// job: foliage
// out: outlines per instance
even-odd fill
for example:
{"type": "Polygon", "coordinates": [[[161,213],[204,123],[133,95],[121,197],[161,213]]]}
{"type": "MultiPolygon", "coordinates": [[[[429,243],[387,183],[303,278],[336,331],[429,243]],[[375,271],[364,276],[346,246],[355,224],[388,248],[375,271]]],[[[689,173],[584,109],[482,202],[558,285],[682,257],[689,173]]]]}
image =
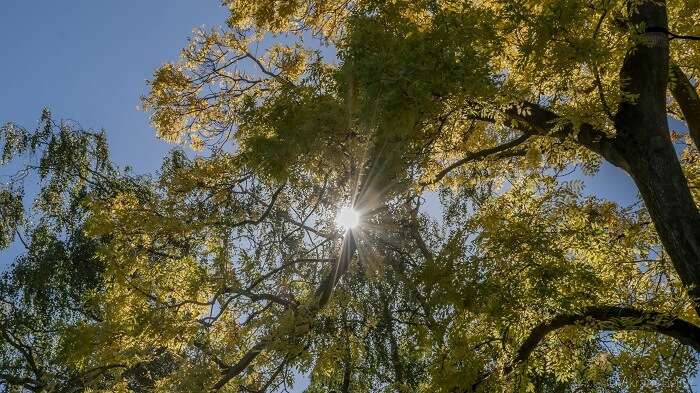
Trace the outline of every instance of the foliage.
{"type": "MultiPolygon", "coordinates": [[[[20,168],[12,186],[0,193],[0,245],[7,246],[22,227],[30,241],[0,286],[4,304],[0,378],[7,390],[104,391],[273,391],[288,388],[297,372],[310,373],[309,392],[441,391],[672,392],[689,390],[687,378],[695,373],[700,330],[694,292],[678,258],[681,244],[669,243],[663,215],[649,195],[655,184],[616,142],[623,141],[622,113],[647,99],[629,89],[635,83],[624,72],[631,57],[649,48],[643,25],[635,24],[641,11],[663,9],[671,30],[697,34],[700,3],[692,1],[647,2],[614,0],[480,1],[419,0],[297,1],[270,2],[226,0],[231,13],[226,28],[194,33],[179,62],[156,69],[144,105],[160,138],[186,145],[171,152],[154,178],[119,172],[108,163],[103,135],[53,123],[47,113],[34,134],[10,124],[2,129],[3,163],[25,153],[40,156],[39,165],[20,168]],[[603,159],[624,169],[636,180],[644,199],[628,207],[587,194],[572,170],[594,175],[603,159]],[[349,203],[362,213],[361,226],[346,233],[334,226],[334,214],[349,203]],[[21,179],[35,169],[43,183],[32,209],[23,209],[21,179]]],[[[699,46],[671,41],[669,61],[679,64],[692,81],[700,70],[699,46]]],[[[697,199],[698,163],[696,141],[689,140],[677,171],[697,199]]],[[[664,103],[661,113],[684,119],[681,109],[664,103]]]]}

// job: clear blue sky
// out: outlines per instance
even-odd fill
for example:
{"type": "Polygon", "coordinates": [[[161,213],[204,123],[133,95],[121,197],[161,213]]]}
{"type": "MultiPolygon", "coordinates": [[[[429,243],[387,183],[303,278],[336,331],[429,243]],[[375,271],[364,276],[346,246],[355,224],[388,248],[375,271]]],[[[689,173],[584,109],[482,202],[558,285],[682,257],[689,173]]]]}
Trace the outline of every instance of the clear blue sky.
{"type": "Polygon", "coordinates": [[[56,117],[76,120],[84,127],[106,130],[116,163],[132,165],[139,173],[157,168],[163,153],[171,147],[155,138],[146,114],[137,110],[140,96],[146,92],[145,80],[150,78],[154,69],[165,62],[176,60],[180,50],[195,27],[204,26],[208,27],[224,24],[227,12],[217,0],[197,1],[190,0],[106,1],[83,0],[53,1],[46,0],[22,1],[17,0],[4,2],[0,20],[0,34],[3,38],[3,58],[0,62],[1,87],[0,102],[0,122],[13,121],[30,128],[34,127],[44,106],[49,107],[56,117]]]}
{"type": "MultiPolygon", "coordinates": [[[[45,0],[23,1],[5,1],[0,16],[0,36],[4,38],[2,51],[5,55],[0,63],[0,123],[12,121],[29,128],[34,128],[43,107],[49,107],[57,118],[77,120],[85,128],[106,129],[114,160],[121,165],[130,164],[137,173],[151,172],[159,167],[162,155],[173,146],[157,140],[148,124],[148,115],[137,110],[139,98],[146,90],[145,80],[150,78],[154,69],[165,62],[176,60],[193,28],[201,26],[210,27],[225,23],[226,11],[217,0],[149,0],[145,1],[45,0]]],[[[635,198],[636,191],[627,176],[617,169],[606,166],[597,177],[587,179],[588,191],[627,204],[635,198]]]]}

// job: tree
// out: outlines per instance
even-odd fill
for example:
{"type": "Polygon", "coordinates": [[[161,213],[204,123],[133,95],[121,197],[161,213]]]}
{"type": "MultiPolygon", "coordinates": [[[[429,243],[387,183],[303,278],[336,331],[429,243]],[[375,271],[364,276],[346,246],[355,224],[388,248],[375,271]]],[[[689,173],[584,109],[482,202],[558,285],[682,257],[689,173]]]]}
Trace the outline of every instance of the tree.
{"type": "Polygon", "coordinates": [[[309,391],[687,391],[700,346],[700,215],[698,211],[698,95],[694,85],[700,66],[699,45],[673,37],[696,32],[699,3],[677,1],[581,0],[451,2],[447,1],[333,1],[263,2],[239,0],[223,2],[232,10],[225,29],[196,32],[179,61],[157,69],[144,102],[159,136],[205,151],[194,156],[174,149],[156,179],[101,181],[97,184],[139,184],[79,198],[88,211],[82,233],[99,241],[100,290],[83,293],[83,299],[99,308],[101,318],[67,326],[58,336],[67,350],[58,362],[77,373],[119,364],[94,389],[177,391],[274,391],[290,383],[295,369],[312,373],[309,391]],[[582,183],[565,178],[572,168],[594,174],[603,160],[626,171],[638,187],[642,203],[626,207],[583,194],[582,183]],[[335,228],[332,217],[342,205],[351,205],[363,215],[360,227],[348,231],[335,228]],[[668,116],[684,121],[688,135],[669,132],[668,116]],[[133,383],[136,374],[149,383],[133,383]]]}
{"type": "Polygon", "coordinates": [[[10,123],[2,127],[2,165],[15,165],[16,171],[0,189],[2,220],[0,227],[2,234],[0,245],[5,248],[15,239],[24,250],[7,269],[0,280],[0,299],[2,306],[0,325],[0,388],[4,391],[45,391],[57,386],[89,384],[99,381],[100,374],[91,369],[81,373],[66,367],[60,360],[64,350],[59,332],[66,328],[83,322],[100,320],[99,308],[85,302],[84,293],[100,290],[100,277],[103,266],[97,255],[100,239],[88,238],[82,229],[86,212],[79,202],[89,193],[106,195],[113,171],[107,155],[107,145],[102,133],[78,130],[74,124],[67,122],[55,123],[49,111],[45,110],[35,131],[30,131],[10,123]],[[26,191],[34,180],[40,185],[38,191],[26,191]],[[28,210],[23,206],[32,195],[34,200],[28,210]],[[28,158],[23,164],[20,158],[28,158]]]}

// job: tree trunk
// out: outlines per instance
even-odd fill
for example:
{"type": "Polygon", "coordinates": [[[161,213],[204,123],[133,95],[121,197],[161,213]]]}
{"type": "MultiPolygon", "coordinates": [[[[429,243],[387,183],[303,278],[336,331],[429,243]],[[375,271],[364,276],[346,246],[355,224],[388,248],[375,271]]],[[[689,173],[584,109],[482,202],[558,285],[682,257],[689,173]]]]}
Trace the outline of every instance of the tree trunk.
{"type": "Polygon", "coordinates": [[[690,82],[688,78],[678,65],[671,65],[671,74],[673,78],[673,83],[671,87],[671,91],[673,96],[680,108],[687,125],[688,132],[696,148],[700,151],[700,97],[695,88],[690,82]]]}
{"type": "MultiPolygon", "coordinates": [[[[665,33],[645,33],[645,41],[635,46],[626,56],[621,72],[621,79],[625,82],[622,88],[623,94],[637,97],[634,101],[622,102],[615,118],[617,135],[614,139],[615,148],[627,163],[627,170],[634,180],[649,212],[661,240],[679,276],[695,303],[695,310],[700,315],[698,300],[700,296],[700,215],[691,194],[669,134],[666,106],[666,95],[669,70],[669,42],[665,33]]],[[[668,28],[665,3],[647,1],[629,12],[631,25],[668,28]]]]}

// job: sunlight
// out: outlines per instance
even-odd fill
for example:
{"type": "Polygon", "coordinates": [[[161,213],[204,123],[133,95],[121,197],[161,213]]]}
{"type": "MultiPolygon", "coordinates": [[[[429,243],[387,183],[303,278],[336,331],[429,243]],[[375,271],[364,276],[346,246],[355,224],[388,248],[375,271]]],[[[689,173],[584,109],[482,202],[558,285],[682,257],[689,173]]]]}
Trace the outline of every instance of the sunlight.
{"type": "Polygon", "coordinates": [[[354,228],[358,225],[360,220],[360,216],[358,212],[352,208],[347,206],[340,209],[336,218],[336,223],[338,227],[345,230],[354,228]]]}

